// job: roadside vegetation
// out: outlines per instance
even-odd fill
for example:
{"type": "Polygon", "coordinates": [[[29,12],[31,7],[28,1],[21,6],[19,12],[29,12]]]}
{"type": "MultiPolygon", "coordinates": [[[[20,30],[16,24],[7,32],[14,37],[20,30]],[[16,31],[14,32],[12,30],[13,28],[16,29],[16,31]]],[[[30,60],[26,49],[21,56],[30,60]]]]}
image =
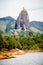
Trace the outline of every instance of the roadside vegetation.
{"type": "Polygon", "coordinates": [[[4,35],[0,34],[0,51],[5,51],[10,50],[14,48],[17,48],[23,50],[42,50],[43,52],[43,34],[39,34],[33,35],[33,33],[31,32],[29,32],[28,37],[22,36],[23,35],[14,36],[16,35],[10,36],[2,36],[4,35]]]}

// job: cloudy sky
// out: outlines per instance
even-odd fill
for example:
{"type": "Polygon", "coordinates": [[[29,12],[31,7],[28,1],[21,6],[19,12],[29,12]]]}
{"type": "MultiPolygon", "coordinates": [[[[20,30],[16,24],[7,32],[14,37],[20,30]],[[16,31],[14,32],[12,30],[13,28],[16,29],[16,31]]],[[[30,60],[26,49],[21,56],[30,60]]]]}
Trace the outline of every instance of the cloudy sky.
{"type": "Polygon", "coordinates": [[[39,21],[43,21],[43,0],[0,0],[0,17],[11,16],[16,19],[17,19],[18,16],[20,12],[23,8],[24,7],[28,12],[30,21],[35,20],[39,21]]]}

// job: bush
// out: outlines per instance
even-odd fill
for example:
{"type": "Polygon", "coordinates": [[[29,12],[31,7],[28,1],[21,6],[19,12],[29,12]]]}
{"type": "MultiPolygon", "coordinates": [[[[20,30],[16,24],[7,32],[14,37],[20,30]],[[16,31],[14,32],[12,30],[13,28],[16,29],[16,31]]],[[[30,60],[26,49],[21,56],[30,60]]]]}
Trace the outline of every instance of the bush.
{"type": "Polygon", "coordinates": [[[3,50],[9,49],[8,50],[15,48],[24,49],[24,50],[31,49],[35,50],[36,49],[43,49],[43,34],[38,35],[38,34],[33,36],[33,33],[29,34],[31,33],[29,33],[28,37],[20,36],[21,35],[17,36],[6,36],[0,35],[0,50],[4,49],[3,50]]]}

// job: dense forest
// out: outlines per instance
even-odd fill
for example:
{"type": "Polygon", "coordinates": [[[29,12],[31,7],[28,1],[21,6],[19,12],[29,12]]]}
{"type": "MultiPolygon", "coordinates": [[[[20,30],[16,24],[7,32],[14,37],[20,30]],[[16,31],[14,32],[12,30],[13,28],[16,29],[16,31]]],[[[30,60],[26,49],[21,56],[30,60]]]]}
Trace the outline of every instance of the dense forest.
{"type": "Polygon", "coordinates": [[[20,35],[15,36],[15,35],[8,36],[4,36],[0,34],[0,51],[9,50],[15,48],[17,48],[23,50],[39,50],[37,49],[42,50],[43,50],[43,34],[39,34],[33,35],[32,31],[31,33],[30,31],[27,37],[20,35]]]}

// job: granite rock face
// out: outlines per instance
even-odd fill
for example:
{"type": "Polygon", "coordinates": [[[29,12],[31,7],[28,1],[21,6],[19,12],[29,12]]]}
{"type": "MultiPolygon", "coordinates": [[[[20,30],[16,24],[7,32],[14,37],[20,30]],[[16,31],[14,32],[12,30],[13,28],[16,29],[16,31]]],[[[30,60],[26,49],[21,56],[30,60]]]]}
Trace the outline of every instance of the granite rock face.
{"type": "Polygon", "coordinates": [[[28,31],[30,30],[29,21],[29,17],[27,12],[23,7],[23,9],[19,15],[16,22],[15,29],[19,29],[23,30],[28,31]]]}

